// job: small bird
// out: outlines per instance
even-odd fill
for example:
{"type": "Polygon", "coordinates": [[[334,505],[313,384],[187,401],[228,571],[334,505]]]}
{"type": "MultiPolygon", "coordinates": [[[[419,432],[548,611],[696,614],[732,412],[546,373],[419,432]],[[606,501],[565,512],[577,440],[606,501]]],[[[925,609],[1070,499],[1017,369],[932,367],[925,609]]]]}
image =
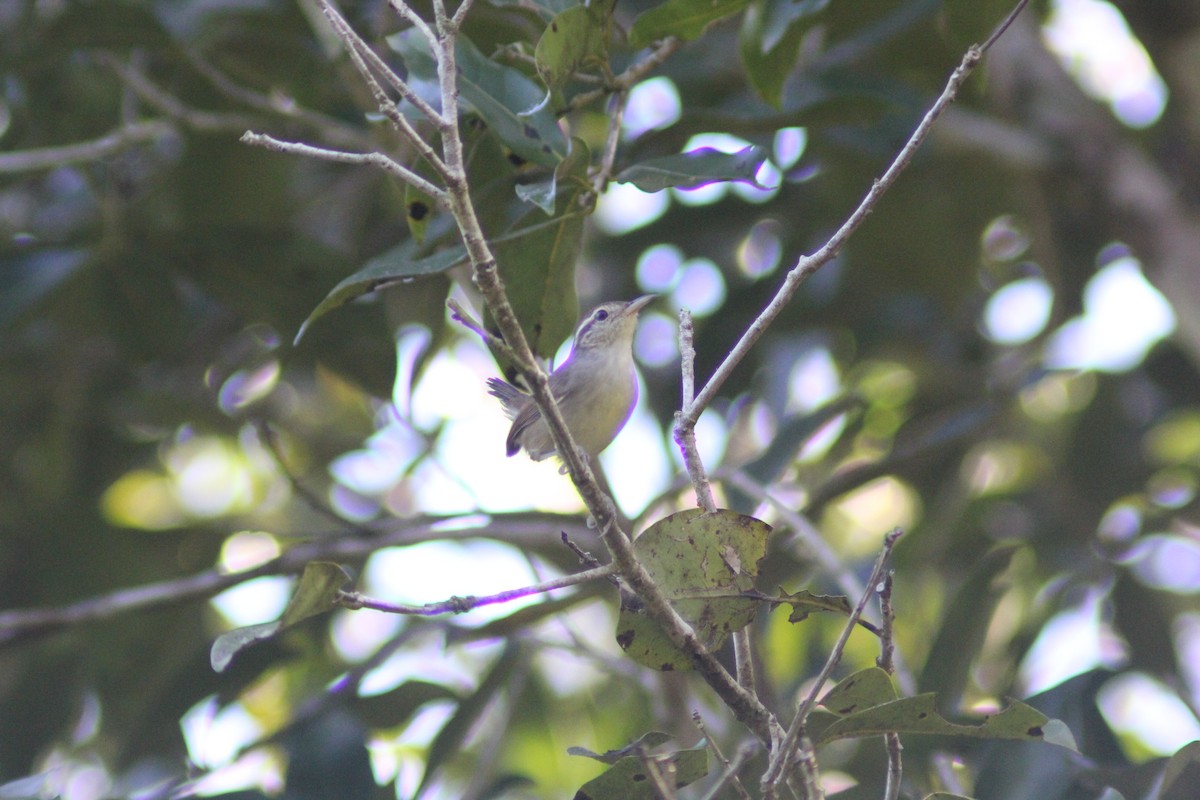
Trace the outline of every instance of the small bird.
{"type": "MultiPolygon", "coordinates": [[[[638,397],[638,388],[632,353],[632,345],[638,313],[657,296],[646,295],[628,302],[609,302],[594,308],[577,329],[569,357],[549,376],[549,386],[569,430],[584,456],[595,457],[610,444],[629,419],[638,397]]],[[[488,379],[489,393],[500,400],[506,414],[513,422],[506,440],[506,454],[511,457],[524,448],[532,460],[540,461],[557,454],[554,442],[538,408],[530,396],[513,385],[497,378],[488,379]]]]}

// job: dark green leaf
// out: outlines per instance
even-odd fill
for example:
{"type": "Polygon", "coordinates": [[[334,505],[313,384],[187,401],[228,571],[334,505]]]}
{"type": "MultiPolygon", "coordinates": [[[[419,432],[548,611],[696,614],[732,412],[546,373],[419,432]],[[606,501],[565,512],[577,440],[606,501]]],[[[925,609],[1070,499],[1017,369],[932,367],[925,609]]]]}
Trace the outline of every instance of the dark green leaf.
{"type": "Polygon", "coordinates": [[[313,616],[324,613],[334,608],[337,595],[352,579],[342,566],[330,562],[309,562],[305,567],[299,582],[290,599],[280,620],[282,628],[289,627],[313,616]]]}
{"type": "Polygon", "coordinates": [[[565,80],[591,60],[606,61],[612,3],[599,1],[570,7],[553,18],[536,45],[535,58],[539,74],[548,86],[552,88],[565,80]]]}
{"type": "Polygon", "coordinates": [[[881,704],[843,717],[827,727],[817,741],[821,743],[842,739],[881,735],[888,732],[1026,741],[1043,741],[1074,748],[1070,734],[1061,722],[1049,718],[1032,707],[1018,701],[1010,701],[1009,707],[997,714],[987,717],[978,724],[961,724],[948,721],[937,711],[935,694],[929,693],[881,704]]]}
{"type": "Polygon", "coordinates": [[[640,15],[635,21],[629,35],[630,43],[636,47],[644,47],[671,36],[677,37],[686,41],[698,38],[711,23],[737,13],[748,5],[749,0],[667,0],[667,2],[640,15]]]}
{"type": "Polygon", "coordinates": [[[272,637],[279,632],[312,616],[326,612],[334,607],[336,595],[351,579],[344,569],[336,564],[325,562],[312,562],[307,565],[280,619],[276,621],[238,628],[219,635],[210,649],[210,662],[214,671],[223,672],[239,651],[257,641],[272,637]]]}
{"type": "Polygon", "coordinates": [[[703,740],[693,747],[652,756],[637,754],[628,755],[619,759],[604,773],[580,787],[574,796],[575,800],[656,800],[661,796],[646,768],[645,759],[653,760],[658,766],[661,774],[674,777],[673,786],[680,789],[704,777],[709,772],[707,743],[703,740]]]}
{"type": "MultiPolygon", "coordinates": [[[[689,509],[660,520],[640,535],[633,545],[640,561],[683,618],[688,621],[707,648],[717,649],[730,632],[742,628],[752,620],[758,608],[758,601],[738,594],[752,590],[771,527],[756,519],[723,509],[709,515],[699,509],[689,509]]],[[[691,670],[692,666],[686,655],[675,647],[658,626],[632,598],[624,596],[616,636],[625,653],[642,665],[664,671],[691,670]]]]}
{"type": "Polygon", "coordinates": [[[590,758],[612,766],[622,758],[648,751],[663,744],[672,738],[670,734],[658,731],[651,731],[642,735],[638,739],[623,747],[607,751],[602,754],[598,754],[585,748],[577,746],[570,747],[567,752],[571,755],[590,758]]]}
{"type": "MultiPolygon", "coordinates": [[[[548,103],[546,94],[536,83],[517,70],[497,63],[487,58],[464,36],[460,35],[456,49],[460,96],[487,124],[489,128],[503,143],[524,160],[552,168],[567,155],[568,144],[548,103]]],[[[423,79],[430,80],[434,77],[433,60],[424,37],[415,29],[408,29],[389,37],[388,41],[401,55],[411,70],[423,79]]]]}
{"type": "Polygon", "coordinates": [[[884,670],[878,667],[870,667],[845,678],[827,692],[819,703],[832,713],[842,717],[897,700],[897,693],[891,678],[884,670]]]}
{"type": "Polygon", "coordinates": [[[453,247],[419,259],[414,259],[413,255],[416,250],[416,241],[411,239],[370,260],[362,269],[339,282],[313,310],[298,330],[294,342],[298,343],[312,323],[331,311],[361,296],[384,287],[413,280],[418,277],[441,273],[462,262],[467,258],[463,247],[453,247]]]}
{"type": "Polygon", "coordinates": [[[739,43],[743,65],[752,85],[763,100],[777,108],[781,107],[783,85],[795,68],[804,37],[818,18],[817,14],[828,4],[828,0],[755,0],[747,9],[740,32],[739,43]]]}
{"type": "Polygon", "coordinates": [[[702,148],[676,155],[651,159],[629,166],[613,179],[618,182],[633,184],[643,191],[653,192],[672,187],[693,188],[704,184],[721,181],[746,181],[758,186],[755,176],[766,158],[765,152],[757,146],[749,146],[736,153],[726,153],[710,148],[702,148]]]}
{"type": "MultiPolygon", "coordinates": [[[[561,194],[555,204],[559,215],[547,221],[541,209],[532,209],[519,220],[510,233],[493,239],[493,249],[513,307],[534,353],[543,359],[552,356],[559,345],[573,334],[579,311],[576,291],[575,272],[583,242],[585,211],[581,206],[582,197],[592,191],[586,177],[589,160],[586,145],[575,139],[570,157],[559,166],[556,180],[561,194]]],[[[485,317],[485,324],[490,324],[490,317],[485,317]]]]}
{"type": "Polygon", "coordinates": [[[254,642],[272,637],[280,630],[282,624],[278,621],[241,627],[226,632],[220,635],[215,639],[210,652],[210,662],[214,671],[223,672],[237,653],[254,642]]]}

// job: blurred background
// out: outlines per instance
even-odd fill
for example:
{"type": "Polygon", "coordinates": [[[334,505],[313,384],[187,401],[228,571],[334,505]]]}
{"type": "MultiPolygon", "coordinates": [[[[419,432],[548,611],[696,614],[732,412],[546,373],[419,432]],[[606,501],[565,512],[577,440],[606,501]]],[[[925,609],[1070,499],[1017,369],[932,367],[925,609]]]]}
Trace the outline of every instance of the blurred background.
{"type": "MultiPolygon", "coordinates": [[[[275,154],[238,143],[247,128],[334,148],[403,154],[316,8],[304,0],[148,0],[110,3],[16,0],[0,5],[0,786],[6,796],[159,797],[174,791],[280,793],[301,797],[565,797],[600,768],[565,748],[613,749],[656,727],[694,744],[693,707],[731,749],[743,734],[699,683],[636,668],[613,643],[616,592],[604,584],[431,619],[338,610],[240,653],[226,673],[212,671],[208,648],[222,631],[277,619],[306,559],[341,562],[372,597],[420,603],[510,589],[580,568],[558,533],[599,554],[575,491],[554,463],[503,457],[507,423],[483,381],[501,370],[475,335],[448,320],[446,298],[479,308],[462,267],[380,289],[321,317],[293,344],[301,324],[341,279],[412,242],[404,189],[376,170],[275,154]]],[[[1086,758],[906,741],[906,765],[919,787],[956,778],[981,797],[1092,797],[1080,785],[1149,787],[1146,766],[1200,737],[1200,369],[1200,6],[1180,0],[1150,3],[1056,0],[1033,4],[995,46],[901,178],[835,260],[812,277],[731,378],[696,430],[720,503],[776,525],[762,588],[842,593],[865,575],[888,529],[905,529],[896,557],[896,629],[905,691],[937,691],[946,709],[993,709],[1007,697],[1033,698],[1070,725],[1086,758]],[[827,542],[839,569],[814,557],[808,536],[827,542]]],[[[693,502],[670,431],[679,400],[678,308],[695,316],[698,379],[705,380],[800,257],[823,244],[892,159],[972,42],[982,41],[1010,7],[993,0],[754,0],[683,48],[630,92],[616,167],[699,147],[765,149],[757,180],[649,193],[615,182],[600,200],[574,270],[580,309],[653,291],[634,344],[644,388],[634,419],[601,460],[619,507],[635,530],[693,502]]],[[[796,625],[764,612],[754,626],[766,691],[782,709],[818,669],[841,625],[833,618],[796,625]]],[[[481,50],[536,40],[556,4],[477,3],[467,33],[481,50]]],[[[831,747],[821,764],[848,796],[877,796],[883,749],[870,740],[831,747]]],[[[481,144],[476,202],[515,215],[531,170],[481,144]]],[[[350,22],[383,55],[399,21],[385,2],[341,3],[350,22]]],[[[610,111],[603,99],[565,117],[562,125],[600,152],[610,111]]],[[[652,4],[638,0],[615,8],[614,69],[638,56],[619,33],[652,4]]],[[[856,633],[843,672],[873,664],[877,642],[856,633]]],[[[428,247],[453,240],[446,219],[434,215],[428,247]]]]}

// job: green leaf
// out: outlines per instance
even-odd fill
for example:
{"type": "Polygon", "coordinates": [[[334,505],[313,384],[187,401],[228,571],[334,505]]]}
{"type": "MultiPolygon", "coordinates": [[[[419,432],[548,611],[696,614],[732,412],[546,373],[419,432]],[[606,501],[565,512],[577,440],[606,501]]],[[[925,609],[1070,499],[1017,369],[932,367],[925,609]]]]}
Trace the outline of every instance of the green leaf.
{"type": "Polygon", "coordinates": [[[234,629],[221,634],[215,639],[210,651],[210,662],[214,671],[219,673],[224,671],[228,666],[236,653],[257,641],[267,639],[275,635],[281,628],[281,624],[278,620],[234,629]]]}
{"type": "Polygon", "coordinates": [[[363,268],[339,282],[313,310],[299,328],[293,343],[298,343],[311,325],[327,313],[363,295],[397,283],[406,283],[416,278],[443,272],[466,260],[465,250],[460,246],[447,249],[426,257],[414,259],[413,255],[417,248],[417,243],[413,238],[370,260],[363,268]]]}
{"type": "MultiPolygon", "coordinates": [[[[662,519],[644,532],[633,544],[639,559],[663,592],[709,650],[719,647],[730,632],[744,627],[753,619],[760,601],[737,594],[752,591],[771,528],[760,520],[723,509],[709,515],[699,509],[690,509],[662,519]]],[[[690,661],[664,634],[658,624],[648,617],[636,598],[623,596],[616,637],[626,654],[642,665],[663,671],[692,669],[690,661]]]]}
{"type": "MultiPolygon", "coordinates": [[[[559,163],[567,154],[567,141],[541,87],[518,70],[496,63],[485,56],[461,33],[455,51],[459,73],[458,80],[460,98],[486,122],[489,128],[503,143],[524,160],[550,167],[559,163]]],[[[411,28],[388,37],[388,42],[403,58],[410,71],[423,81],[436,80],[436,66],[425,39],[416,29],[411,28]]]]}
{"type": "Polygon", "coordinates": [[[309,562],[305,567],[299,582],[288,603],[280,620],[281,628],[287,628],[313,616],[324,613],[335,607],[337,594],[352,580],[343,567],[335,563],[327,562],[309,562]]]}
{"type": "Polygon", "coordinates": [[[553,88],[565,80],[590,61],[606,61],[611,19],[612,2],[598,1],[590,4],[573,6],[556,15],[547,26],[535,48],[535,60],[538,72],[547,86],[553,88]]]}
{"type": "MultiPolygon", "coordinates": [[[[555,205],[559,215],[546,221],[542,210],[532,209],[519,219],[510,233],[492,239],[493,249],[513,307],[534,353],[542,358],[551,357],[562,342],[572,335],[579,313],[575,279],[576,266],[582,249],[586,213],[581,204],[583,196],[592,192],[587,176],[590,155],[582,140],[574,140],[570,157],[560,164],[557,174],[558,197],[555,205]]],[[[491,325],[490,316],[485,316],[485,324],[491,325]]]]}
{"type": "Polygon", "coordinates": [[[891,678],[884,670],[878,667],[869,667],[845,678],[827,692],[819,703],[835,715],[842,717],[897,700],[898,696],[891,678]]]}
{"type": "Polygon", "coordinates": [[[575,746],[568,748],[567,754],[590,758],[612,766],[622,758],[648,751],[663,744],[672,738],[670,734],[658,731],[651,731],[644,734],[636,740],[623,747],[607,751],[602,754],[598,754],[586,748],[575,746]]]}
{"type": "Polygon", "coordinates": [[[215,672],[223,672],[237,653],[254,642],[269,638],[281,631],[315,615],[323,613],[334,607],[337,594],[351,579],[341,566],[327,562],[312,562],[307,564],[281,618],[277,621],[242,627],[227,632],[217,637],[210,650],[210,663],[215,672]]]}
{"type": "Polygon", "coordinates": [[[804,37],[818,19],[818,13],[828,5],[829,0],[755,0],[747,9],[740,32],[739,41],[742,62],[751,84],[762,99],[776,108],[780,108],[784,84],[795,68],[804,37]]]}
{"type": "Polygon", "coordinates": [[[749,0],[668,0],[667,2],[640,15],[635,21],[629,33],[630,45],[640,48],[674,35],[686,41],[698,38],[711,23],[737,13],[748,5],[749,0]]]}
{"type": "Polygon", "coordinates": [[[650,756],[644,752],[666,734],[650,733],[628,747],[599,756],[576,747],[568,751],[575,755],[585,755],[613,765],[604,773],[581,786],[574,796],[575,800],[657,800],[660,795],[644,763],[647,758],[656,763],[661,774],[676,788],[684,787],[704,777],[709,770],[707,741],[702,740],[693,747],[650,756]],[[631,753],[613,761],[609,760],[613,753],[631,753]]]}
{"type": "Polygon", "coordinates": [[[405,204],[406,222],[413,239],[418,245],[424,243],[430,219],[436,208],[434,201],[428,194],[411,185],[405,185],[405,204]]]}
{"type": "Polygon", "coordinates": [[[767,157],[763,148],[751,145],[736,153],[727,153],[710,148],[702,148],[675,155],[651,159],[629,166],[613,179],[618,182],[633,184],[644,192],[653,192],[672,187],[691,188],[712,182],[739,180],[758,185],[755,175],[767,157]]]}
{"type": "Polygon", "coordinates": [[[935,694],[928,693],[881,704],[843,717],[824,729],[814,741],[824,743],[846,738],[857,738],[880,735],[890,732],[917,734],[957,736],[984,739],[1031,741],[1049,741],[1058,745],[1070,741],[1069,734],[1064,738],[1062,724],[1052,726],[1052,736],[1048,738],[1045,730],[1052,720],[1029,705],[1012,700],[1009,707],[997,714],[986,717],[978,724],[961,724],[948,721],[937,711],[935,694]]]}
{"type": "Polygon", "coordinates": [[[515,188],[518,198],[525,202],[534,204],[548,215],[553,216],[555,210],[557,189],[557,176],[552,173],[547,179],[531,183],[518,183],[515,188]]]}
{"type": "Polygon", "coordinates": [[[801,622],[814,612],[831,612],[849,616],[853,610],[847,597],[839,595],[817,595],[807,590],[802,590],[793,594],[782,592],[777,601],[792,606],[792,612],[789,616],[789,622],[796,623],[801,622]]]}

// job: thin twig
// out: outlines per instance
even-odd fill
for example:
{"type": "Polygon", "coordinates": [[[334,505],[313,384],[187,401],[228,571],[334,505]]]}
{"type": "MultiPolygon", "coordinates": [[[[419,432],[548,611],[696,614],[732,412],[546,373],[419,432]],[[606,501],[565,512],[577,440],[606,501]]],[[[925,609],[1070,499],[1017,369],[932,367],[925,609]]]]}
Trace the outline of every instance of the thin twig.
{"type": "Polygon", "coordinates": [[[603,194],[606,189],[614,168],[616,153],[629,96],[627,91],[620,91],[614,95],[610,109],[608,131],[605,145],[600,164],[593,180],[593,191],[597,198],[603,194]]]}
{"type": "Polygon", "coordinates": [[[600,88],[579,94],[571,98],[566,107],[560,110],[560,114],[566,114],[586,106],[607,94],[626,91],[631,88],[646,75],[659,66],[683,46],[683,41],[675,37],[669,37],[664,40],[644,59],[632,65],[606,85],[600,88]]]}
{"type": "Polygon", "coordinates": [[[667,764],[665,770],[663,763],[656,756],[644,751],[639,753],[644,770],[647,774],[659,800],[677,800],[677,795],[673,788],[674,781],[669,778],[667,772],[674,772],[673,765],[667,764]]]}
{"type": "Polygon", "coordinates": [[[293,494],[299,497],[312,509],[337,525],[356,530],[360,533],[370,533],[370,529],[356,525],[354,521],[343,516],[322,500],[318,494],[310,490],[289,467],[285,458],[279,436],[266,419],[257,418],[253,420],[253,425],[258,437],[272,457],[291,487],[293,494]]]}
{"type": "MultiPolygon", "coordinates": [[[[559,516],[518,514],[502,520],[493,516],[485,525],[448,528],[445,523],[455,518],[435,517],[387,522],[371,526],[371,537],[343,529],[317,535],[313,540],[290,546],[278,557],[252,568],[233,573],[220,568],[212,568],[185,577],[150,583],[90,597],[59,607],[40,607],[0,611],[0,649],[28,639],[78,625],[103,621],[128,613],[175,606],[212,597],[227,589],[263,576],[299,574],[310,561],[360,561],[380,549],[430,542],[490,538],[520,547],[542,546],[566,526],[579,521],[559,516]]],[[[590,533],[579,523],[577,535],[586,537],[590,533]]]]}
{"type": "Polygon", "coordinates": [[[411,170],[379,152],[356,153],[320,148],[297,142],[291,142],[280,140],[266,134],[247,131],[240,138],[241,142],[279,152],[304,156],[311,158],[339,163],[375,166],[428,195],[432,201],[443,208],[448,206],[448,198],[446,192],[411,170]]]}
{"type": "Polygon", "coordinates": [[[182,53],[190,65],[216,89],[226,96],[250,108],[306,125],[316,131],[331,144],[343,147],[364,147],[369,145],[369,140],[360,128],[352,126],[331,116],[314,111],[303,106],[292,97],[274,93],[268,94],[238,84],[218,69],[193,47],[184,47],[182,53]]]}
{"type": "MultiPolygon", "coordinates": [[[[890,675],[895,672],[895,646],[893,637],[894,609],[892,603],[892,593],[894,586],[894,573],[890,569],[884,577],[882,590],[880,592],[881,620],[880,642],[881,652],[876,664],[890,675]]],[[[885,788],[884,800],[898,800],[903,775],[902,744],[898,733],[891,731],[884,734],[885,751],[888,759],[885,788]]]]}
{"type": "Polygon", "coordinates": [[[740,746],[732,762],[726,757],[717,743],[708,731],[699,712],[693,710],[692,717],[694,723],[704,739],[708,748],[722,765],[724,770],[718,782],[712,786],[702,800],[715,800],[726,785],[730,785],[738,796],[739,800],[753,800],[741,782],[738,773],[745,762],[757,749],[753,742],[747,742],[740,746]]]}
{"type": "Polygon", "coordinates": [[[344,45],[355,67],[370,89],[380,110],[435,171],[444,178],[447,168],[444,162],[433,149],[416,131],[375,80],[374,73],[382,75],[393,88],[422,114],[442,130],[447,125],[446,113],[440,114],[391,69],[358,35],[328,0],[319,0],[323,12],[344,45]]]}
{"type": "Polygon", "coordinates": [[[488,346],[493,348],[506,360],[515,360],[515,355],[512,350],[502,339],[484,328],[482,324],[475,320],[456,299],[451,298],[446,302],[452,313],[451,319],[457,322],[478,335],[488,346]]]}
{"type": "Polygon", "coordinates": [[[107,53],[101,53],[96,56],[98,61],[114,71],[121,80],[144,103],[193,130],[208,132],[224,132],[242,130],[263,122],[259,117],[241,113],[213,112],[193,108],[157,85],[138,69],[107,53]]]}
{"type": "Polygon", "coordinates": [[[67,145],[0,153],[0,174],[11,174],[53,169],[70,164],[95,161],[114,155],[137,145],[167,137],[175,133],[175,127],[166,121],[130,122],[99,138],[67,145]]]}
{"type": "Polygon", "coordinates": [[[814,680],[808,694],[801,703],[789,728],[782,746],[772,753],[770,762],[762,780],[763,789],[775,786],[785,775],[793,753],[804,735],[808,715],[814,706],[826,683],[839,663],[847,642],[866,606],[876,591],[892,552],[902,533],[898,528],[884,537],[884,543],[867,582],[867,588],[852,612],[822,669],[814,680]]]}
{"type": "Polygon", "coordinates": [[[881,177],[875,181],[856,209],[822,247],[810,256],[802,256],[789,272],[776,294],[743,334],[741,338],[714,372],[693,402],[684,408],[677,425],[694,425],[703,411],[764,332],[789,303],[803,282],[816,271],[834,258],[849,238],[870,214],[879,201],[909,164],[940,116],[953,101],[964,82],[979,64],[984,53],[1009,26],[1027,4],[1029,0],[1018,0],[1016,6],[982,46],[975,45],[969,48],[947,82],[942,92],[881,177]]]}
{"type": "Polygon", "coordinates": [[[558,589],[565,588],[594,580],[607,578],[614,573],[612,564],[528,586],[480,597],[471,596],[461,597],[452,597],[447,600],[419,605],[398,604],[372,598],[357,592],[339,591],[335,601],[344,608],[356,610],[365,608],[388,613],[416,616],[436,616],[449,613],[459,614],[485,606],[508,602],[536,594],[543,594],[558,589]]]}
{"type": "MultiPolygon", "coordinates": [[[[677,422],[674,429],[675,441],[679,447],[696,495],[697,505],[709,513],[715,513],[716,507],[710,484],[699,455],[695,434],[694,425],[684,426],[678,422],[680,412],[676,414],[677,422]]],[[[694,344],[694,328],[690,311],[685,308],[680,310],[679,340],[681,359],[681,409],[687,409],[694,400],[695,353],[694,344]]]]}

